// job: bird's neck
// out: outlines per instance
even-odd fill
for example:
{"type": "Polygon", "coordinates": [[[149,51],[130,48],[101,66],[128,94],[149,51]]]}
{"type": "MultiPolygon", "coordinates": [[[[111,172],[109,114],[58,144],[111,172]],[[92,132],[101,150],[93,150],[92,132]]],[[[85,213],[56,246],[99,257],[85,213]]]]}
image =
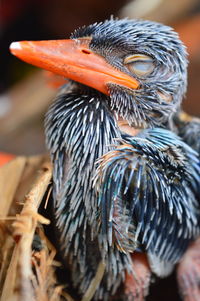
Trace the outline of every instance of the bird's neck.
{"type": "Polygon", "coordinates": [[[121,138],[121,133],[116,120],[108,107],[106,99],[102,94],[94,95],[83,95],[73,92],[72,93],[60,95],[57,100],[51,107],[46,118],[46,134],[48,147],[51,153],[54,169],[53,179],[54,183],[55,211],[61,230],[65,229],[66,233],[75,233],[76,229],[80,223],[88,223],[94,226],[98,222],[97,212],[98,202],[97,193],[93,186],[93,180],[97,166],[96,163],[99,158],[113,148],[113,145],[118,143],[116,138],[121,138]],[[76,221],[76,225],[70,221],[76,221]]]}

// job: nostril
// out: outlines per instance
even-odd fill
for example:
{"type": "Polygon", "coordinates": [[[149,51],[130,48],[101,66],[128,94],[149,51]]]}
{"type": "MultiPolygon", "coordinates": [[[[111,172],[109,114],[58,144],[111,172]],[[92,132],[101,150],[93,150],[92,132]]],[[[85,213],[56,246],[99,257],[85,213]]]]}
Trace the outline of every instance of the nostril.
{"type": "Polygon", "coordinates": [[[88,54],[92,53],[90,51],[86,49],[82,49],[82,51],[81,49],[82,53],[88,54]]]}

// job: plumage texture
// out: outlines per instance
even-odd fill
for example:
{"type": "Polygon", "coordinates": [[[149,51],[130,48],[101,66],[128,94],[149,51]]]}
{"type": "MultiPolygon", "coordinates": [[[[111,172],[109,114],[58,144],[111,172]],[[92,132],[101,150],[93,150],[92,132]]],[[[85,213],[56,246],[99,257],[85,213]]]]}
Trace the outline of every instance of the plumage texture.
{"type": "MultiPolygon", "coordinates": [[[[102,213],[104,230],[107,234],[108,244],[112,246],[112,229],[115,228],[115,202],[120,205],[120,212],[124,217],[128,213],[125,234],[129,232],[130,225],[133,224],[135,229],[134,238],[135,243],[139,240],[144,246],[145,251],[148,251],[164,261],[175,262],[180,258],[180,255],[187,246],[188,240],[198,234],[197,229],[198,222],[196,214],[198,206],[196,199],[198,193],[199,181],[199,162],[195,152],[193,151],[174,134],[164,129],[156,128],[157,129],[146,130],[136,137],[126,137],[121,142],[121,146],[108,153],[101,159],[97,177],[100,182],[100,198],[99,202],[102,206],[102,213]],[[163,229],[168,229],[164,233],[163,229]]],[[[131,249],[134,245],[132,241],[127,247],[123,248],[125,252],[132,251],[131,249]]],[[[122,242],[125,240],[123,231],[121,234],[122,242]]]]}
{"type": "Polygon", "coordinates": [[[76,30],[71,38],[91,37],[90,48],[105,59],[108,63],[126,73],[133,76],[123,63],[123,58],[133,53],[146,53],[154,59],[155,70],[146,78],[134,76],[140,83],[139,89],[133,90],[118,85],[108,84],[110,97],[75,82],[71,82],[63,88],[47,113],[45,123],[47,142],[54,168],[53,179],[54,215],[59,243],[64,262],[71,267],[72,281],[80,295],[84,294],[95,274],[98,264],[102,259],[105,263],[105,273],[99,288],[94,295],[95,300],[108,300],[124,282],[126,272],[134,274],[130,254],[137,250],[147,252],[152,270],[159,276],[166,276],[180,259],[190,242],[196,238],[199,233],[199,222],[198,195],[200,179],[199,159],[198,154],[171,131],[173,123],[173,115],[179,109],[182,98],[186,90],[187,67],[186,52],[176,33],[166,26],[149,21],[111,20],[76,30]],[[141,130],[137,136],[131,136],[121,130],[118,124],[118,118],[126,120],[128,124],[141,130]],[[171,97],[167,102],[163,96],[171,97]]]}

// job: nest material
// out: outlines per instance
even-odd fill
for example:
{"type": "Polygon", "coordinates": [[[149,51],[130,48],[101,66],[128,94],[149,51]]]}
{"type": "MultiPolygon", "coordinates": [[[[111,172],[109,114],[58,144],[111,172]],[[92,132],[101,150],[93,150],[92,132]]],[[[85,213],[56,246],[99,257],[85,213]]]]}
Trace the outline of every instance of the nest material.
{"type": "MultiPolygon", "coordinates": [[[[48,157],[44,155],[31,157],[17,157],[0,168],[0,301],[57,301],[62,300],[75,301],[66,291],[65,287],[59,284],[56,278],[55,273],[56,266],[60,264],[54,260],[56,254],[56,250],[45,235],[42,224],[48,225],[50,221],[38,213],[38,210],[42,200],[46,197],[46,204],[48,201],[49,195],[47,191],[52,178],[52,168],[48,157]],[[37,233],[42,246],[39,251],[33,250],[33,241],[37,233]]],[[[105,268],[103,262],[100,262],[95,276],[81,300],[82,301],[90,301],[92,298],[102,279],[105,268]]]]}
{"type": "Polygon", "coordinates": [[[56,263],[54,259],[56,253],[55,249],[46,237],[41,224],[48,224],[51,222],[38,213],[39,206],[46,192],[52,176],[51,165],[47,156],[38,156],[29,158],[23,157],[18,157],[7,164],[0,168],[0,292],[2,301],[54,301],[65,300],[72,301],[71,297],[63,291],[63,287],[57,283],[55,275],[55,269],[56,263]],[[43,246],[40,251],[32,251],[32,244],[36,231],[39,236],[43,246]]]}

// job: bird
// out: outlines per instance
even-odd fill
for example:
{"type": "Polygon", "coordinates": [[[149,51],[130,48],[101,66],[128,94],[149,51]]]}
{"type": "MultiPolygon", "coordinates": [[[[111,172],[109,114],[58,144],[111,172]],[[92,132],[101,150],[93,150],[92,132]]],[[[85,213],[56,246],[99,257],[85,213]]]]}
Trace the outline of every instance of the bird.
{"type": "Polygon", "coordinates": [[[97,272],[99,265],[103,264],[103,272],[98,286],[92,296],[92,300],[130,300],[139,301],[145,299],[153,274],[157,277],[167,277],[181,260],[193,242],[198,239],[200,226],[199,197],[200,175],[199,152],[184,136],[186,132],[181,130],[180,114],[182,101],[187,89],[187,50],[171,27],[153,21],[109,18],[111,19],[81,27],[74,31],[69,39],[44,41],[24,41],[11,43],[10,49],[13,54],[24,61],[62,76],[68,80],[59,91],[57,97],[50,107],[45,118],[45,127],[46,141],[53,165],[53,217],[58,246],[63,262],[70,270],[72,284],[81,299],[86,293],[97,272]]]}

